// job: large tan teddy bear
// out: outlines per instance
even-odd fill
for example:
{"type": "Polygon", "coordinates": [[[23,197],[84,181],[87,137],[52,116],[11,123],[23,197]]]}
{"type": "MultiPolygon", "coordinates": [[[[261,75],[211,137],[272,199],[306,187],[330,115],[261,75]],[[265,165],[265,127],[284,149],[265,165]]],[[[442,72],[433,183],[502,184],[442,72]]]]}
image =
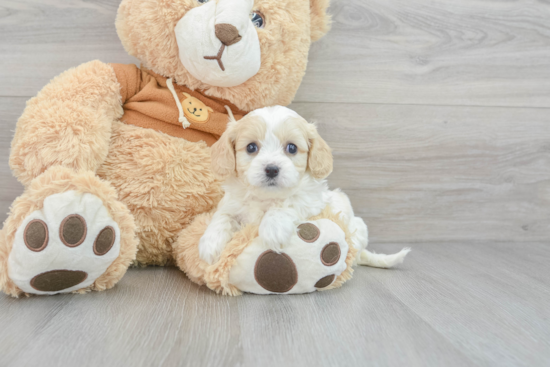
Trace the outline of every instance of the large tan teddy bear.
{"type": "MultiPolygon", "coordinates": [[[[9,295],[50,294],[110,289],[119,281],[130,265],[179,265],[193,281],[225,294],[239,294],[242,290],[260,293],[287,293],[298,281],[298,270],[288,255],[280,254],[261,260],[270,264],[259,283],[247,286],[255,261],[242,259],[252,256],[247,249],[256,240],[257,228],[248,227],[236,235],[218,263],[209,266],[197,257],[197,244],[222,193],[219,180],[210,171],[210,148],[224,131],[231,114],[237,121],[253,109],[273,105],[287,105],[292,101],[305,72],[310,44],[328,31],[327,0],[123,0],[118,11],[117,30],[126,50],[141,61],[142,66],[113,64],[92,61],[65,72],[57,77],[29,102],[17,124],[10,157],[10,167],[26,190],[15,202],[0,234],[0,288],[9,295]]],[[[324,246],[313,227],[340,242],[336,268],[316,272],[324,279],[294,289],[304,291],[334,287],[349,278],[355,253],[349,243],[349,232],[329,209],[311,221],[305,236],[297,241],[314,243],[319,253],[324,246]]]]}

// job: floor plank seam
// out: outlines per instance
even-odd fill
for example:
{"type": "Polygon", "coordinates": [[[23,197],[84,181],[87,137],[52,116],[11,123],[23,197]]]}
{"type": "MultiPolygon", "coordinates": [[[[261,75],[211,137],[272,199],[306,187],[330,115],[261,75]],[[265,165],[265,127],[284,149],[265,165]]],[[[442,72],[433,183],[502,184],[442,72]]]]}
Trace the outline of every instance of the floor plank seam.
{"type": "Polygon", "coordinates": [[[460,108],[495,108],[518,109],[528,109],[545,110],[549,110],[550,106],[546,107],[542,106],[517,106],[511,105],[507,106],[495,105],[482,105],[474,104],[476,105],[453,104],[424,104],[402,103],[390,103],[368,102],[342,102],[320,101],[306,101],[294,100],[291,104],[323,104],[346,105],[367,105],[394,106],[416,106],[437,107],[460,108]]]}
{"type": "Polygon", "coordinates": [[[392,300],[399,302],[400,304],[419,320],[421,320],[424,325],[431,330],[442,339],[446,341],[449,346],[458,354],[462,356],[465,359],[471,362],[471,366],[477,366],[480,364],[473,360],[460,349],[457,348],[452,341],[445,337],[446,336],[433,327],[431,323],[413,310],[401,299],[394,293],[387,288],[386,284],[382,282],[374,277],[371,277],[371,279],[378,283],[382,289],[386,289],[392,300]]]}
{"type": "MultiPolygon", "coordinates": [[[[511,106],[489,105],[484,105],[442,104],[421,104],[399,103],[388,103],[366,102],[346,102],[314,101],[304,101],[296,100],[291,103],[294,104],[325,104],[342,105],[383,106],[408,106],[413,107],[417,106],[432,107],[461,108],[481,108],[504,109],[523,109],[546,110],[550,110],[550,106],[546,107],[542,106],[511,106]]],[[[11,98],[24,99],[28,100],[34,97],[33,96],[0,95],[0,98],[10,99],[11,98]]]]}

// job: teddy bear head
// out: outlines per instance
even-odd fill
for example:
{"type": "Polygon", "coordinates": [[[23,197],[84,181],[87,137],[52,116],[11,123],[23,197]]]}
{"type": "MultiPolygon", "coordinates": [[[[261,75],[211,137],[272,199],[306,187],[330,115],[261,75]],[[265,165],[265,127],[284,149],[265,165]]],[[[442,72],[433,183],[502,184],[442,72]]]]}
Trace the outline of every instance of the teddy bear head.
{"type": "Polygon", "coordinates": [[[228,100],[241,109],[247,111],[270,105],[286,105],[291,102],[300,84],[306,68],[308,53],[311,43],[324,35],[329,30],[330,18],[326,12],[330,0],[123,0],[120,5],[116,23],[119,36],[127,52],[138,59],[147,68],[156,73],[172,79],[177,83],[211,96],[228,100]]]}

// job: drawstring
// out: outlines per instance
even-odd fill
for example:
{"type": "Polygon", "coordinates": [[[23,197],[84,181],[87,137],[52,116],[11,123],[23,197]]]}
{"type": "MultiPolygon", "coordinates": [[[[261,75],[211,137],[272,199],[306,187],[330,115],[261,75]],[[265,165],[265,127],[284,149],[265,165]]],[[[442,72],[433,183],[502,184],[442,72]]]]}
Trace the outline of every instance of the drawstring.
{"type": "Polygon", "coordinates": [[[183,128],[185,129],[190,126],[189,122],[185,117],[183,112],[183,108],[176,92],[171,78],[170,78],[168,79],[167,80],[167,86],[174,98],[179,112],[179,117],[178,121],[182,124],[183,128]]]}
{"type": "Polygon", "coordinates": [[[223,107],[225,107],[228,113],[229,119],[230,124],[232,122],[236,122],[236,121],[230,108],[226,105],[223,107]]]}
{"type": "MultiPolygon", "coordinates": [[[[189,122],[185,117],[183,112],[183,108],[175,90],[173,83],[171,78],[167,78],[167,86],[170,91],[172,94],[177,106],[179,113],[179,122],[182,123],[183,128],[185,129],[190,126],[189,122]]],[[[236,121],[232,112],[230,108],[226,105],[224,106],[228,113],[230,123],[231,122],[236,122],[236,121]]]]}

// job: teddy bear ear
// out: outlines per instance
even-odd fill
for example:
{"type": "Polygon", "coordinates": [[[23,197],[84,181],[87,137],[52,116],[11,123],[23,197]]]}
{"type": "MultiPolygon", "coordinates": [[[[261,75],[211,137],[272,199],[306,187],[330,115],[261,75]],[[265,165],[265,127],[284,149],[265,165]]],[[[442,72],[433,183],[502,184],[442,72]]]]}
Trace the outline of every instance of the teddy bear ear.
{"type": "Polygon", "coordinates": [[[207,109],[208,111],[213,113],[214,111],[211,107],[207,107],[207,109]]]}
{"type": "Polygon", "coordinates": [[[188,98],[192,97],[191,96],[191,95],[185,92],[182,92],[182,94],[188,98]]]}
{"type": "Polygon", "coordinates": [[[330,30],[331,24],[331,16],[327,13],[327,9],[330,3],[330,0],[310,0],[311,27],[311,40],[312,42],[316,41],[322,37],[330,30]]]}

